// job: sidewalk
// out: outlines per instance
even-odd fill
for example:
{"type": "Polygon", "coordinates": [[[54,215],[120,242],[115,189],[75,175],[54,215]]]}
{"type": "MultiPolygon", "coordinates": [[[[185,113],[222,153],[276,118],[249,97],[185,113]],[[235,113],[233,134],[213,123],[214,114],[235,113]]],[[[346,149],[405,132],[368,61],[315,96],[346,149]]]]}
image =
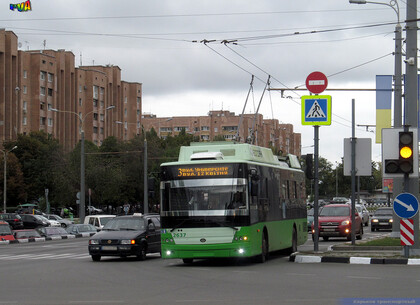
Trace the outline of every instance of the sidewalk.
{"type": "Polygon", "coordinates": [[[350,241],[345,243],[331,246],[327,251],[320,251],[316,252],[312,251],[305,251],[293,253],[288,260],[298,263],[336,263],[359,264],[393,264],[416,265],[420,265],[420,257],[417,256],[408,258],[404,257],[403,247],[401,246],[390,247],[372,246],[367,246],[357,245],[353,246],[350,241]]]}

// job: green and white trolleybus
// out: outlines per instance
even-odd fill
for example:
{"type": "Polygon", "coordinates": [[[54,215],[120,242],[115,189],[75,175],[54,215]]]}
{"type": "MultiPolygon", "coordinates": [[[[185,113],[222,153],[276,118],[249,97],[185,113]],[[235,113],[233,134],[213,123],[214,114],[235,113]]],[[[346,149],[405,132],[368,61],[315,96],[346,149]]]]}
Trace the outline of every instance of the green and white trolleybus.
{"type": "Polygon", "coordinates": [[[270,149],[243,143],[221,142],[208,143],[193,143],[189,146],[181,147],[178,161],[161,164],[161,179],[160,190],[161,194],[162,258],[181,258],[186,263],[191,263],[193,259],[227,257],[255,257],[260,263],[267,259],[269,252],[284,249],[290,252],[296,252],[297,246],[307,241],[307,228],[305,194],[305,177],[296,156],[290,155],[282,160],[273,154],[270,149]]]}

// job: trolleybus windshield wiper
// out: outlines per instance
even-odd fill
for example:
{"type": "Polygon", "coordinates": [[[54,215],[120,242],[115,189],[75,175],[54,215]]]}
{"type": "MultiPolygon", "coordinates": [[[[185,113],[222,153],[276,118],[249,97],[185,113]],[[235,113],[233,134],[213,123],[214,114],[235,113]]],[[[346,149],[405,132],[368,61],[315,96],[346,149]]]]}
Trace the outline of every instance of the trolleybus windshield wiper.
{"type": "Polygon", "coordinates": [[[211,220],[209,221],[208,222],[216,224],[222,227],[228,227],[233,229],[234,230],[238,231],[239,229],[237,227],[224,223],[211,220]]]}
{"type": "Polygon", "coordinates": [[[189,220],[190,219],[185,219],[178,224],[173,227],[170,231],[171,232],[172,232],[176,229],[182,226],[185,222],[189,220]]]}

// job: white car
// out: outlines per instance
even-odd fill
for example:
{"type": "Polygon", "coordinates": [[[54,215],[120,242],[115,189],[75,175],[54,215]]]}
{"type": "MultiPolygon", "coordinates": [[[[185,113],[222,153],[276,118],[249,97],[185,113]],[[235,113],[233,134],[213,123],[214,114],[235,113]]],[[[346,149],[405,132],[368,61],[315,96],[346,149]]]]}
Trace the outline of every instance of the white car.
{"type": "Polygon", "coordinates": [[[46,217],[39,215],[37,216],[39,216],[48,223],[50,223],[50,226],[53,227],[61,227],[61,226],[60,222],[56,221],[57,220],[47,219],[46,217]]]}
{"type": "Polygon", "coordinates": [[[369,222],[369,212],[364,205],[360,204],[356,204],[355,207],[359,214],[362,220],[362,224],[365,224],[363,225],[368,226],[369,222]]]}

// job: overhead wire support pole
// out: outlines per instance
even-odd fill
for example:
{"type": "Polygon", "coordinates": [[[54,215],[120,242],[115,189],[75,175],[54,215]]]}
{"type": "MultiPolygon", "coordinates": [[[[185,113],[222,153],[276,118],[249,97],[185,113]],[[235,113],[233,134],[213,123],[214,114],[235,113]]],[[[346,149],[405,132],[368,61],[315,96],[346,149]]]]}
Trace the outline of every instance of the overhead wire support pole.
{"type": "Polygon", "coordinates": [[[237,132],[235,137],[238,142],[240,140],[239,137],[240,128],[242,124],[243,120],[244,113],[246,109],[247,102],[250,94],[253,89],[254,75],[252,75],[250,86],[246,99],[242,112],[239,123],[237,132]]]}
{"type": "Polygon", "coordinates": [[[256,111],[254,117],[252,129],[252,144],[255,144],[255,132],[256,118],[259,111],[260,106],[266,90],[267,90],[267,88],[270,84],[270,78],[271,76],[269,75],[265,86],[262,94],[256,111]]]}

